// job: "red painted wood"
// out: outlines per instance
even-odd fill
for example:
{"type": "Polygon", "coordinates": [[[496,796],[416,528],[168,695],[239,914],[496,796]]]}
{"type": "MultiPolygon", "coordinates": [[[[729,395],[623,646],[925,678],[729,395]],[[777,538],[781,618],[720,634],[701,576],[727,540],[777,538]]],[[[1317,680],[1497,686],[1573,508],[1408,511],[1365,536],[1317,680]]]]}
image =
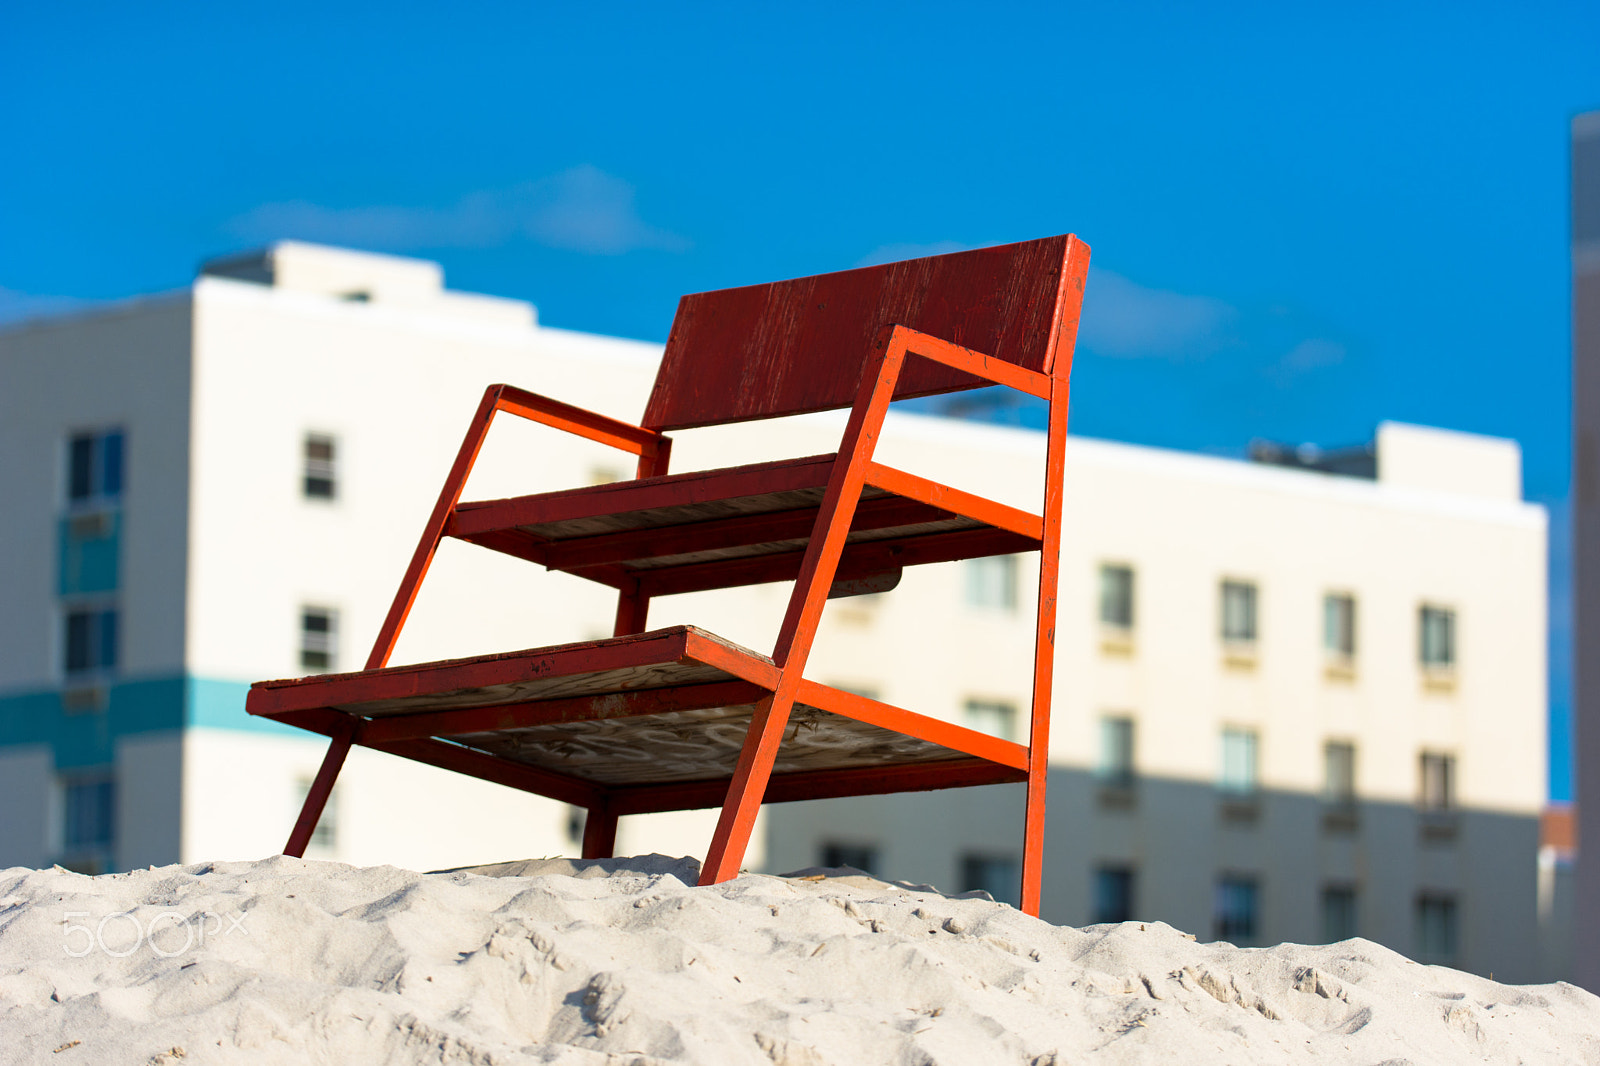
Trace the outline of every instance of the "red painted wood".
{"type": "MultiPolygon", "coordinates": [[[[685,296],[680,302],[657,381],[642,422],[646,427],[669,430],[850,406],[881,328],[894,323],[1038,373],[1049,373],[1068,254],[1079,242],[1067,235],[767,284],[685,296]]],[[[907,368],[895,390],[898,398],[971,388],[985,383],[968,372],[920,360],[907,368]]]]}
{"type": "Polygon", "coordinates": [[[368,745],[403,739],[458,736],[524,728],[554,723],[645,716],[661,713],[755,703],[768,691],[745,681],[731,681],[598,695],[389,716],[365,721],[359,735],[360,742],[368,745]]]}
{"type": "MultiPolygon", "coordinates": [[[[812,507],[784,511],[696,521],[686,524],[590,536],[553,542],[543,549],[544,565],[552,569],[572,571],[610,563],[634,563],[700,551],[747,547],[808,537],[814,525],[817,509],[812,507]]],[[[953,513],[912,500],[879,497],[860,502],[851,533],[915,525],[949,519],[953,513]]]]}
{"type": "Polygon", "coordinates": [[[605,793],[595,785],[574,777],[498,758],[488,754],[438,740],[412,739],[365,745],[371,748],[488,781],[586,808],[603,802],[605,793]]]}
{"type": "Polygon", "coordinates": [[[964,754],[1023,771],[1029,768],[1029,748],[1022,745],[829,686],[803,679],[799,685],[797,697],[798,702],[878,726],[889,731],[926,740],[964,754]]]}
{"type": "Polygon", "coordinates": [[[895,468],[876,463],[870,463],[865,478],[866,484],[936,507],[969,517],[1038,541],[1042,533],[1041,517],[979,496],[949,487],[895,468]]]}
{"type": "Polygon", "coordinates": [[[923,357],[994,383],[1003,385],[1049,400],[1051,376],[1037,372],[907,328],[908,355],[923,357]]]}
{"type": "Polygon", "coordinates": [[[711,638],[698,629],[689,628],[686,635],[685,658],[719,669],[735,677],[772,691],[776,688],[779,672],[773,663],[765,657],[711,638]]]}
{"type": "Polygon", "coordinates": [[[446,535],[463,538],[496,530],[590,517],[824,487],[837,456],[831,454],[727,468],[697,471],[505,499],[462,502],[448,524],[446,535]]]}
{"type": "MultiPolygon", "coordinates": [[[[963,757],[935,762],[839,770],[774,773],[769,778],[763,801],[769,803],[937,790],[1026,781],[1026,772],[979,759],[963,757]]],[[[722,807],[729,787],[726,780],[620,787],[609,794],[610,810],[620,815],[722,807]]]]}
{"type": "MultiPolygon", "coordinates": [[[[1029,761],[1019,908],[1036,917],[1040,911],[1053,675],[1066,439],[1068,428],[1071,360],[1081,302],[1076,300],[1063,310],[1058,327],[1061,338],[1057,351],[1047,426],[1045,491],[1042,511],[1043,523],[1036,621],[1035,660],[1029,736],[1029,761]]],[[[1081,296],[1088,272],[1088,248],[1081,246],[1071,249],[1067,269],[1068,281],[1081,296]]]]}
{"type": "MultiPolygon", "coordinates": [[[[847,580],[887,573],[908,566],[1038,550],[1038,541],[1002,530],[975,529],[910,538],[846,545],[835,576],[847,580]]],[[[640,585],[656,596],[792,580],[798,575],[804,552],[786,553],[638,571],[640,585]]],[[[587,577],[589,570],[574,572],[587,577]]]]}
{"type": "Polygon", "coordinates": [[[661,433],[634,425],[508,385],[499,385],[498,409],[646,458],[654,458],[666,439],[661,433]]]}
{"type": "Polygon", "coordinates": [[[658,663],[675,662],[684,657],[690,629],[680,626],[634,636],[367,671],[254,683],[247,697],[247,710],[254,714],[272,716],[287,711],[333,707],[500,684],[537,677],[558,677],[658,663]]]}
{"type": "Polygon", "coordinates": [[[614,856],[618,819],[618,814],[611,810],[607,802],[588,808],[583,832],[581,857],[586,860],[609,858],[614,856]]]}
{"type": "Polygon", "coordinates": [[[355,724],[352,720],[334,734],[310,788],[284,850],[283,854],[298,858],[303,856],[330,796],[338,774],[348,754],[355,731],[355,724]]]}

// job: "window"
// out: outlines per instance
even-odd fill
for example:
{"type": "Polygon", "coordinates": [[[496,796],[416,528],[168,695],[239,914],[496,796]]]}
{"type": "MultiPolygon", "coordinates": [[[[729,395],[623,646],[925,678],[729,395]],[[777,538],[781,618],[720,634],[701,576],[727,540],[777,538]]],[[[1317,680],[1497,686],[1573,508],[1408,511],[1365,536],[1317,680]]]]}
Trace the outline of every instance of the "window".
{"type": "Polygon", "coordinates": [[[73,507],[101,504],[118,499],[122,493],[124,466],[124,434],[120,429],[98,432],[74,434],[69,440],[67,498],[73,507]]]}
{"type": "Polygon", "coordinates": [[[1227,727],[1222,734],[1221,772],[1219,778],[1219,789],[1230,796],[1238,798],[1248,798],[1253,796],[1257,788],[1257,756],[1258,738],[1255,730],[1227,727]]]}
{"type": "Polygon", "coordinates": [[[1002,555],[967,560],[965,567],[967,604],[977,607],[1014,611],[1018,604],[1018,562],[1016,556],[1002,555]]]}
{"type": "Polygon", "coordinates": [[[874,873],[879,864],[877,849],[871,845],[867,845],[827,842],[822,845],[820,865],[827,868],[850,867],[866,873],[874,873]]]}
{"type": "Polygon", "coordinates": [[[1018,905],[1020,891],[1020,862],[1013,856],[974,855],[970,854],[961,858],[961,877],[962,891],[982,890],[998,901],[1014,906],[1018,905]]]}
{"type": "Polygon", "coordinates": [[[1257,936],[1259,892],[1258,881],[1252,876],[1224,875],[1217,880],[1214,902],[1214,939],[1244,945],[1254,941],[1257,936]]]}
{"type": "Polygon", "coordinates": [[[1454,961],[1457,948],[1457,903],[1454,897],[1446,894],[1425,893],[1418,897],[1416,907],[1416,929],[1417,959],[1422,962],[1447,963],[1454,961]]]}
{"type": "Polygon", "coordinates": [[[1134,753],[1135,727],[1132,719],[1124,716],[1107,716],[1100,719],[1100,738],[1097,774],[1103,785],[1115,787],[1132,787],[1134,776],[1134,753]]]}
{"type": "Polygon", "coordinates": [[[116,667],[118,659],[118,611],[113,607],[72,607],[67,610],[64,617],[63,666],[65,674],[72,677],[112,670],[116,667]]]}
{"type": "Polygon", "coordinates": [[[1422,606],[1419,613],[1420,633],[1419,647],[1421,664],[1424,668],[1442,670],[1452,668],[1455,664],[1455,612],[1450,609],[1431,606],[1422,606]]]}
{"type": "MultiPolygon", "coordinates": [[[[339,791],[337,785],[330,791],[317,824],[313,830],[309,843],[311,847],[331,849],[337,846],[338,840],[337,824],[338,818],[338,799],[339,791]]],[[[301,777],[296,784],[296,815],[302,809],[315,779],[311,777],[301,777]]]]}
{"type": "Polygon", "coordinates": [[[1434,752],[1423,752],[1420,757],[1420,781],[1419,804],[1423,809],[1433,811],[1446,811],[1455,808],[1455,758],[1451,755],[1434,752]]]}
{"type": "Polygon", "coordinates": [[[1108,865],[1099,867],[1095,872],[1094,889],[1094,912],[1092,924],[1118,923],[1132,920],[1135,875],[1131,867],[1124,865],[1108,865]]]}
{"type": "Polygon", "coordinates": [[[69,856],[83,856],[87,854],[109,852],[115,841],[115,780],[107,774],[90,777],[73,777],[62,780],[62,837],[63,851],[69,856]]]}
{"type": "Polygon", "coordinates": [[[1324,745],[1324,801],[1330,805],[1349,806],[1355,802],[1356,790],[1355,778],[1356,770],[1356,750],[1352,743],[1340,741],[1330,741],[1324,745]]]}
{"type": "Polygon", "coordinates": [[[1323,601],[1323,645],[1325,653],[1329,658],[1342,661],[1353,659],[1356,647],[1355,624],[1355,601],[1353,596],[1346,594],[1326,594],[1323,601]]]}
{"type": "Polygon", "coordinates": [[[1254,583],[1228,580],[1221,584],[1221,626],[1223,641],[1230,643],[1253,643],[1257,638],[1257,589],[1254,583]]]}
{"type": "Polygon", "coordinates": [[[1357,937],[1357,896],[1355,887],[1347,885],[1330,885],[1323,888],[1321,898],[1322,942],[1332,943],[1357,937]]]}
{"type": "Polygon", "coordinates": [[[337,494],[336,463],[336,440],[331,434],[309,433],[305,436],[303,445],[304,459],[303,494],[309,499],[334,500],[337,494]]]}
{"type": "Polygon", "coordinates": [[[1007,740],[1016,739],[1017,706],[1009,701],[969,699],[964,704],[964,723],[968,728],[1007,740]]]}
{"type": "Polygon", "coordinates": [[[320,672],[332,672],[336,669],[338,625],[337,612],[331,608],[307,606],[301,610],[300,665],[304,669],[320,672]]]}
{"type": "Polygon", "coordinates": [[[1134,577],[1132,568],[1124,565],[1102,565],[1100,569],[1100,620],[1103,625],[1122,630],[1129,630],[1133,627],[1134,613],[1133,603],[1134,577]]]}

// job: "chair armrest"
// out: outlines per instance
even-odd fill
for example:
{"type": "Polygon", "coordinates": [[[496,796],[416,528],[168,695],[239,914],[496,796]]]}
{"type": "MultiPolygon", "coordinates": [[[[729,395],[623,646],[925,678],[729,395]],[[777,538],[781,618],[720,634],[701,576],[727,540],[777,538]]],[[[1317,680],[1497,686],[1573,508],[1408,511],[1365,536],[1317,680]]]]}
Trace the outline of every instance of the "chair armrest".
{"type": "Polygon", "coordinates": [[[643,457],[654,456],[669,440],[664,434],[637,426],[505,384],[490,386],[490,391],[495,395],[494,409],[517,415],[643,457]]]}
{"type": "Polygon", "coordinates": [[[901,325],[893,325],[890,342],[898,341],[904,344],[907,352],[977,376],[993,383],[1016,389],[1047,400],[1051,397],[1051,377],[940,339],[901,325]]]}

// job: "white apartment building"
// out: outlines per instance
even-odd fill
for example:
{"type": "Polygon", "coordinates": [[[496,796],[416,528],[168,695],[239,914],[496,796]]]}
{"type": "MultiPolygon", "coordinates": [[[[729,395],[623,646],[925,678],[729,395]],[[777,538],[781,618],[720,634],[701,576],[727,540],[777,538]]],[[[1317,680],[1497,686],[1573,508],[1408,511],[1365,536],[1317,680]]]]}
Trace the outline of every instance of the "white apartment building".
{"type": "MultiPolygon", "coordinates": [[[[326,742],[243,714],[250,681],[361,666],[484,385],[501,380],[632,421],[643,409],[660,347],[540,327],[530,304],[445,291],[437,264],[290,243],[210,266],[188,290],[0,331],[0,668],[0,865],[76,864],[88,870],[263,855],[280,849],[326,742]]],[[[1536,856],[1545,785],[1545,513],[1520,499],[1520,452],[1511,442],[1386,423],[1357,477],[1079,439],[1069,441],[1043,917],[1062,923],[1144,918],[1246,943],[1369,937],[1411,954],[1514,980],[1538,979],[1536,856]]],[[[892,593],[829,602],[810,673],[902,706],[1006,734],[1025,727],[1033,556],[911,569],[892,593]]],[[[566,806],[357,748],[308,855],[424,869],[574,851],[579,824],[566,806]]],[[[884,876],[1011,894],[1020,850],[1021,786],[778,805],[765,814],[765,868],[848,862],[884,876]]],[[[601,587],[447,541],[406,628],[396,664],[607,635],[614,603],[601,587]]],[[[1039,506],[1042,434],[900,413],[883,431],[883,460],[1019,506],[1039,506]]],[[[617,454],[550,430],[499,419],[465,496],[482,499],[628,476],[617,454]]],[[[832,451],[844,424],[837,413],[680,434],[675,470],[832,451]]],[[[771,647],[788,589],[770,586],[657,600],[651,626],[693,622],[755,649],[771,647]]],[[[703,853],[713,811],[623,819],[619,850],[703,853]]]]}

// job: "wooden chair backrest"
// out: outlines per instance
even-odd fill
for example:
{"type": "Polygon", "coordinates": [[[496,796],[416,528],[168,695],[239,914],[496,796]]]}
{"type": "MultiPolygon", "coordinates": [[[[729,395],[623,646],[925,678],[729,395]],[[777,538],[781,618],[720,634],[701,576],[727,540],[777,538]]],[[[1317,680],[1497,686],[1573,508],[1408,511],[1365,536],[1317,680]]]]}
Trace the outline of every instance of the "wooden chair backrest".
{"type": "MultiPolygon", "coordinates": [[[[686,295],[681,300],[642,425],[666,431],[848,407],[854,402],[864,365],[883,325],[902,325],[1037,372],[1050,373],[1064,312],[1072,329],[1081,295],[1083,265],[1068,267],[1075,246],[1086,263],[1086,248],[1069,234],[1048,238],[765,284],[686,295]]],[[[982,387],[990,382],[927,360],[908,360],[894,393],[897,399],[982,387]]]]}

